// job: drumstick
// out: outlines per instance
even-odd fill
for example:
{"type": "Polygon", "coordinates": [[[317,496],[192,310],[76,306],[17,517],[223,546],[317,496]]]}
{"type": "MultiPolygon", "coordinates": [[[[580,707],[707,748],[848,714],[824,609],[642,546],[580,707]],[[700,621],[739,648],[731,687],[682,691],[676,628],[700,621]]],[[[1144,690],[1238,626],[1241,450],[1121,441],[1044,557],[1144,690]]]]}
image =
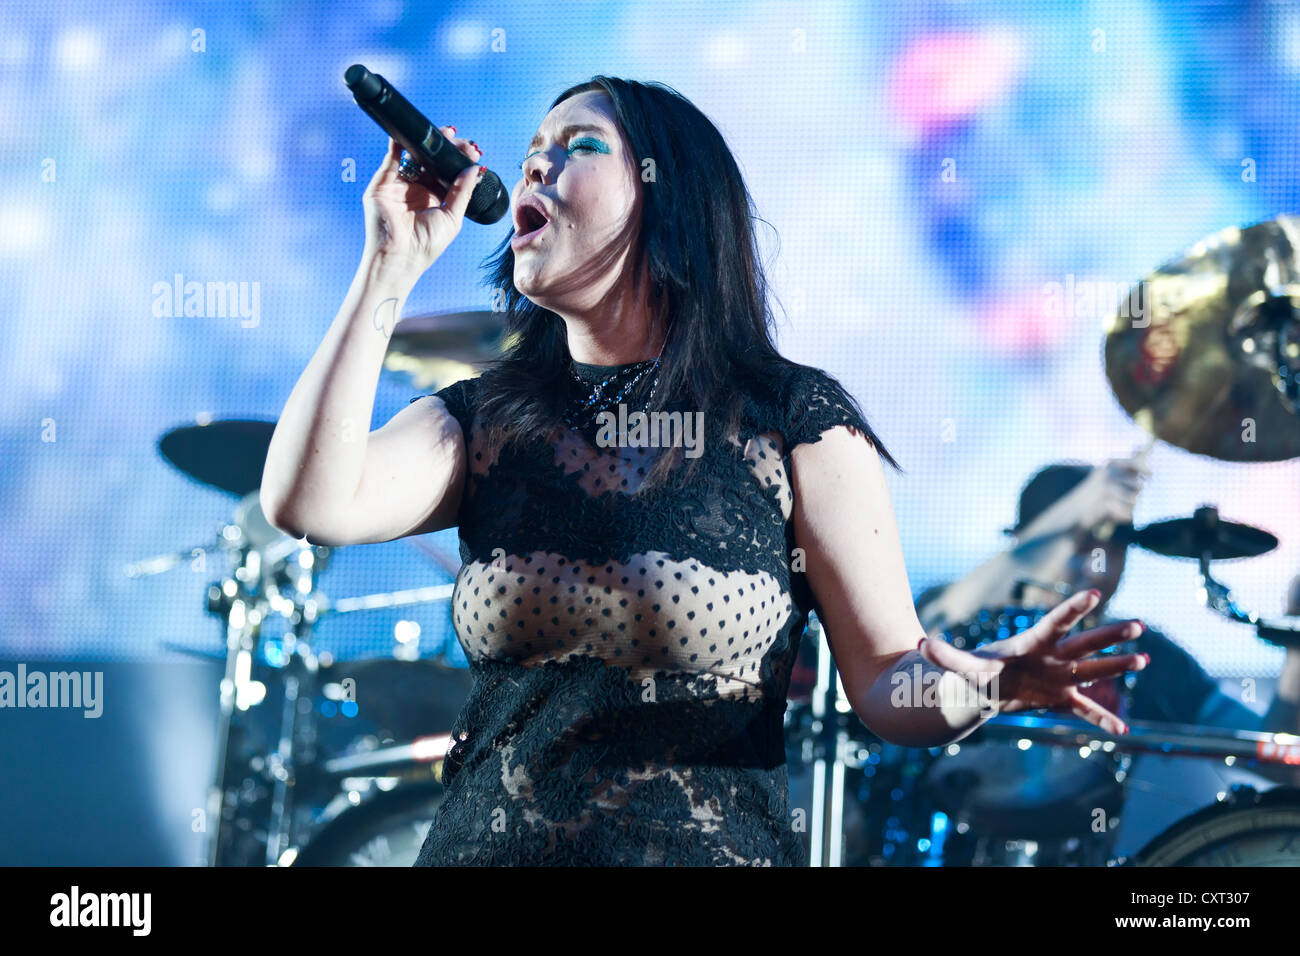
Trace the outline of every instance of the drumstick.
{"type": "MultiPolygon", "coordinates": [[[[1149,436],[1132,453],[1131,458],[1142,471],[1149,473],[1147,465],[1152,448],[1157,440],[1155,436],[1149,436]]],[[[1100,541],[1109,541],[1116,529],[1115,523],[1107,520],[1094,532],[1100,541]]]]}

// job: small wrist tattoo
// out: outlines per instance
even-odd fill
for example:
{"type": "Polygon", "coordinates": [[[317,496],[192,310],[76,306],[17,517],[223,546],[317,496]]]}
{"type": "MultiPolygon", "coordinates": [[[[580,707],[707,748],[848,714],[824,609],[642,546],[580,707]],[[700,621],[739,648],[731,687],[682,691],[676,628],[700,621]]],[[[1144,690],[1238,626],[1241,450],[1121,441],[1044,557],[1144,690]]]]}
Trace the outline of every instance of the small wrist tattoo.
{"type": "Polygon", "coordinates": [[[372,324],[374,328],[387,336],[392,334],[396,321],[397,304],[398,300],[395,296],[381,301],[374,311],[372,318],[372,324]]]}

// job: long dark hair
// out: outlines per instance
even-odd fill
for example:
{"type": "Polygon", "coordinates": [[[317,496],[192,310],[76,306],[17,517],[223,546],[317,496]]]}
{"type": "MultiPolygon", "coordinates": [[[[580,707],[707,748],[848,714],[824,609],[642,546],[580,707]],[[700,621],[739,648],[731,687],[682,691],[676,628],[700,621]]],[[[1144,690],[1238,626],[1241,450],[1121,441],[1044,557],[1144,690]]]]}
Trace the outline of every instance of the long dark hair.
{"type": "MultiPolygon", "coordinates": [[[[714,124],[684,96],[667,86],[598,75],[559,94],[549,109],[577,94],[598,89],[610,97],[618,124],[642,167],[643,201],[638,254],[657,295],[666,296],[667,337],[651,410],[665,410],[668,404],[703,412],[706,424],[726,420],[725,435],[736,432],[745,391],[779,397],[773,390],[797,365],[779,354],[772,341],[769,291],[756,239],[753,202],[734,157],[714,124]],[[653,159],[653,177],[643,171],[653,159]]],[[[483,264],[498,307],[504,306],[509,345],[501,359],[484,369],[475,406],[489,443],[523,441],[538,436],[559,436],[571,359],[564,322],[557,314],[533,303],[514,287],[513,231],[483,264]]],[[[640,489],[644,491],[666,480],[676,456],[661,453],[640,489]]],[[[898,469],[898,464],[871,432],[867,435],[882,458],[898,469]]],[[[862,411],[847,391],[844,396],[859,415],[862,411]]],[[[684,481],[701,459],[693,459],[684,481]]]]}

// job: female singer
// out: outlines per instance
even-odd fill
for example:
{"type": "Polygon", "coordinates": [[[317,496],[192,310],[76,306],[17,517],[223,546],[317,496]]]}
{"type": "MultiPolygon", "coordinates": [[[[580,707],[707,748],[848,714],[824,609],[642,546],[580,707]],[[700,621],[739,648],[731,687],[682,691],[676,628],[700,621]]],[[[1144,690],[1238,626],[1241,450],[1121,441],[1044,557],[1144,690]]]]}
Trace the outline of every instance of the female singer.
{"type": "MultiPolygon", "coordinates": [[[[270,446],[260,500],[274,525],[326,546],[376,542],[458,526],[463,563],[455,584],[452,621],[474,677],[444,768],[445,797],[418,864],[801,865],[803,853],[789,806],[782,729],[791,666],[810,610],[822,620],[854,711],[875,734],[905,746],[937,746],[963,738],[994,713],[1046,708],[1067,710],[1115,733],[1120,719],[1080,692],[1080,684],[1143,667],[1141,655],[1092,655],[1141,631],[1136,621],[1064,636],[1099,599],[1095,591],[1076,593],[1030,630],[972,654],[925,636],[915,614],[881,459],[898,467],[835,378],[782,357],[773,346],[767,289],[756,246],[751,199],[732,154],[711,121],[668,87],[600,76],[560,94],[526,150],[512,197],[514,232],[490,263],[490,280],[517,338],[502,359],[479,376],[416,399],[369,435],[376,385],[393,324],[414,284],[458,234],[478,169],[470,166],[443,195],[398,177],[400,148],[393,142],[364,194],[366,242],[359,269],[339,313],[287,401],[270,446]],[[633,426],[641,412],[662,429],[633,426]]],[[[450,126],[441,129],[475,163],[482,153],[450,126]]]]}

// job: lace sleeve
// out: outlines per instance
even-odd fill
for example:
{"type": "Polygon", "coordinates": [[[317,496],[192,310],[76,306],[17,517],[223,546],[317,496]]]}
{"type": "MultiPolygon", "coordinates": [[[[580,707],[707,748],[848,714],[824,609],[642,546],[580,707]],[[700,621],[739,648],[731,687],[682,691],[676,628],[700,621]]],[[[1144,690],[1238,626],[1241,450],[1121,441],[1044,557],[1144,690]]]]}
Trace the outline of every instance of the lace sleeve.
{"type": "Polygon", "coordinates": [[[809,367],[799,367],[790,378],[787,389],[785,415],[786,424],[783,430],[787,453],[799,444],[814,443],[820,440],[824,432],[836,426],[845,425],[861,433],[885,455],[876,435],[861,413],[856,403],[839,382],[825,372],[809,367]]]}
{"type": "MultiPolygon", "coordinates": [[[[450,412],[460,424],[467,441],[469,437],[470,424],[472,419],[472,398],[471,394],[473,379],[465,379],[447,386],[433,394],[442,400],[450,412]]],[[[411,403],[429,395],[420,395],[410,399],[411,403]]]]}

